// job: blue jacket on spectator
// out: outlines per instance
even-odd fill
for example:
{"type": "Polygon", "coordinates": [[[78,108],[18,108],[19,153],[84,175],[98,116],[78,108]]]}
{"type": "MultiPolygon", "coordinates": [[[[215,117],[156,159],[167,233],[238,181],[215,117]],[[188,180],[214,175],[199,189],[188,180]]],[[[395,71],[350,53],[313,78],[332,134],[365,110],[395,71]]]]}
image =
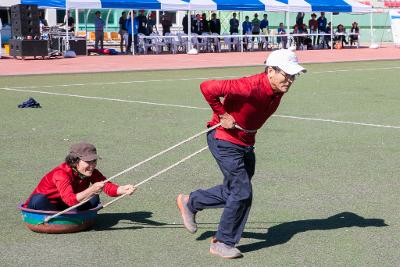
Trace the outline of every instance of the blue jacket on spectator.
{"type": "Polygon", "coordinates": [[[244,21],[242,24],[243,34],[245,34],[249,32],[251,33],[252,31],[252,23],[249,21],[244,21]]]}
{"type": "MultiPolygon", "coordinates": [[[[134,18],[133,31],[133,35],[138,34],[139,22],[138,18],[136,17],[134,18]]],[[[129,17],[126,21],[126,27],[128,31],[129,36],[130,35],[132,34],[131,17],[129,17]]]]}

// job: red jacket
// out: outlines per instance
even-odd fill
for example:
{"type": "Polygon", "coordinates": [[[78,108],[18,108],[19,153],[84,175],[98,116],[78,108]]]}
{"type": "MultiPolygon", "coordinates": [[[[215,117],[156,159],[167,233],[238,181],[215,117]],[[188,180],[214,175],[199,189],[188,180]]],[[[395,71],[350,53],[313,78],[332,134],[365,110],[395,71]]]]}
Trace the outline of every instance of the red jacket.
{"type": "MultiPolygon", "coordinates": [[[[265,72],[259,74],[234,80],[212,80],[203,82],[200,86],[202,93],[214,112],[212,119],[208,123],[208,127],[218,124],[220,120],[218,116],[226,113],[232,115],[238,125],[247,130],[258,130],[265,122],[276,110],[279,105],[283,93],[274,93],[265,72]],[[223,103],[219,98],[224,98],[223,103]]],[[[236,129],[225,129],[219,126],[216,130],[216,138],[244,146],[251,146],[255,144],[255,132],[251,133],[236,129]]]]}
{"type": "MultiPolygon", "coordinates": [[[[97,169],[94,170],[92,176],[84,179],[79,178],[78,173],[70,168],[66,163],[62,163],[44,176],[23,206],[27,207],[30,199],[33,194],[43,194],[47,196],[50,202],[56,205],[63,202],[69,206],[72,206],[80,202],[76,199],[76,194],[83,191],[88,188],[90,184],[102,181],[106,179],[97,169]]],[[[117,196],[117,191],[118,185],[110,182],[107,182],[103,188],[103,191],[108,195],[112,197],[117,196]]]]}

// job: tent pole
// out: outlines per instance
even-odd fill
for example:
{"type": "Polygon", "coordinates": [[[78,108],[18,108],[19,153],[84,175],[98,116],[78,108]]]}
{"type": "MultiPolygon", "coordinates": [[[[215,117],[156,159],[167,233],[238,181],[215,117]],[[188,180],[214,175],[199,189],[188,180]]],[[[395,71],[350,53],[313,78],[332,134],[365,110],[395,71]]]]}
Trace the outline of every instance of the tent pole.
{"type": "Polygon", "coordinates": [[[135,46],[134,37],[134,25],[133,10],[131,10],[131,48],[132,56],[135,55],[135,51],[134,46],[135,46]]]}
{"type": "Polygon", "coordinates": [[[371,10],[370,15],[370,46],[372,46],[374,38],[373,29],[373,14],[371,10]]]}
{"type": "Polygon", "coordinates": [[[241,50],[242,54],[244,52],[243,43],[243,38],[244,34],[242,24],[244,22],[240,22],[242,21],[243,13],[243,11],[239,11],[239,30],[240,28],[239,36],[243,36],[240,39],[241,46],[241,50]]]}
{"type": "Polygon", "coordinates": [[[188,45],[187,43],[188,47],[187,52],[189,52],[192,48],[191,33],[191,23],[192,25],[191,16],[191,11],[189,10],[187,11],[188,17],[188,45]]]}
{"type": "Polygon", "coordinates": [[[290,47],[289,40],[290,42],[290,12],[288,11],[285,12],[286,17],[287,29],[287,38],[286,47],[283,48],[286,49],[290,47]]]}
{"type": "Polygon", "coordinates": [[[69,35],[68,22],[69,16],[68,1],[66,1],[66,25],[65,23],[66,27],[66,37],[65,52],[69,50],[69,35]]]}
{"type": "Polygon", "coordinates": [[[77,36],[77,34],[79,31],[79,9],[75,9],[75,26],[76,24],[75,31],[75,36],[77,36]]]}
{"type": "Polygon", "coordinates": [[[331,28],[330,33],[331,31],[331,37],[330,35],[331,39],[330,37],[331,41],[331,50],[333,50],[333,44],[334,46],[333,41],[333,12],[331,12],[331,28]]]}

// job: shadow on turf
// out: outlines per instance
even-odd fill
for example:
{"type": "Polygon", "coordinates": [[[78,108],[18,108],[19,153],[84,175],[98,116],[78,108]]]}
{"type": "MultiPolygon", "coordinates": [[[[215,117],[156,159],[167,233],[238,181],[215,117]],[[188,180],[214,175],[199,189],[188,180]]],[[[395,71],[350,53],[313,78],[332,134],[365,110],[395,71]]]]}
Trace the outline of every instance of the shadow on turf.
{"type": "Polygon", "coordinates": [[[96,231],[113,230],[140,229],[144,228],[149,225],[154,226],[162,226],[166,224],[164,223],[158,222],[150,219],[153,213],[145,211],[137,211],[139,212],[123,213],[99,213],[96,219],[96,224],[92,229],[96,231]],[[111,228],[117,224],[128,225],[127,227],[123,226],[124,227],[111,228]]]}
{"type": "MultiPolygon", "coordinates": [[[[374,218],[368,219],[362,217],[354,213],[348,212],[343,212],[324,219],[316,219],[302,220],[282,223],[268,228],[267,233],[260,233],[244,232],[241,237],[263,240],[250,244],[242,245],[237,247],[243,252],[248,252],[283,244],[289,241],[292,237],[298,233],[314,230],[329,230],[350,227],[379,227],[388,226],[383,219],[378,219],[374,218]]],[[[215,235],[215,231],[207,231],[200,235],[196,240],[204,240],[215,235]]]]}

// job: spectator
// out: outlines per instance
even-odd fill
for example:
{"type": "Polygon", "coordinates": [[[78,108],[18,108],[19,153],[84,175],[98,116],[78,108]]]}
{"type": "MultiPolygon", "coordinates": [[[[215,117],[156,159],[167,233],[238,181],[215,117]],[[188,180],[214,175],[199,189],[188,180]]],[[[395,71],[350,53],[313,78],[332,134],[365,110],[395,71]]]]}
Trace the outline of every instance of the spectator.
{"type": "Polygon", "coordinates": [[[69,13],[71,12],[67,11],[64,19],[64,23],[60,25],[68,27],[68,31],[71,32],[75,32],[75,28],[74,27],[75,21],[73,17],[69,15],[71,14],[69,13]]]}
{"type": "Polygon", "coordinates": [[[202,25],[202,21],[200,15],[201,14],[196,14],[195,20],[193,22],[193,32],[197,34],[201,34],[202,32],[203,27],[202,25]]]}
{"type": "Polygon", "coordinates": [[[210,31],[211,33],[215,33],[220,34],[221,28],[221,24],[219,19],[217,19],[217,17],[216,13],[213,13],[211,17],[211,20],[209,21],[210,31]]]}
{"type": "MultiPolygon", "coordinates": [[[[154,32],[154,28],[156,24],[156,12],[154,11],[152,11],[148,13],[147,22],[147,35],[149,35],[153,33],[154,32]]],[[[157,29],[156,30],[157,32],[157,29]]]]}
{"type": "Polygon", "coordinates": [[[263,15],[263,19],[260,23],[260,29],[264,34],[268,34],[269,26],[268,15],[266,14],[263,15]]]}
{"type": "Polygon", "coordinates": [[[254,17],[251,23],[252,25],[252,31],[251,31],[253,35],[259,35],[260,33],[260,25],[261,23],[259,19],[258,18],[258,14],[256,13],[255,12],[254,17]]]}
{"type": "MultiPolygon", "coordinates": [[[[283,36],[281,37],[277,37],[277,41],[278,45],[281,44],[280,48],[281,47],[283,49],[287,48],[287,36],[283,36]]],[[[284,25],[281,21],[277,30],[277,34],[280,35],[285,35],[286,33],[286,31],[284,27],[284,25]]]]}
{"type": "Polygon", "coordinates": [[[182,21],[183,31],[185,34],[188,34],[188,25],[189,27],[188,22],[188,14],[185,14],[185,15],[182,21]]]}
{"type": "Polygon", "coordinates": [[[172,22],[169,15],[165,14],[162,17],[161,23],[163,30],[163,35],[165,36],[166,33],[170,33],[171,32],[170,29],[172,25],[172,22]]]}
{"type": "Polygon", "coordinates": [[[236,17],[238,16],[236,15],[238,14],[234,13],[233,12],[232,17],[230,20],[230,34],[232,35],[234,33],[239,33],[239,21],[236,17]]]}
{"type": "Polygon", "coordinates": [[[99,41],[101,49],[105,48],[104,47],[104,29],[105,23],[103,19],[101,17],[101,13],[100,11],[96,11],[95,14],[94,27],[95,25],[95,49],[99,49],[99,41]]]}
{"type": "Polygon", "coordinates": [[[203,13],[202,15],[201,24],[202,28],[201,26],[201,33],[207,32],[206,33],[210,32],[209,23],[209,22],[206,17],[206,13],[203,13]]]}
{"type": "Polygon", "coordinates": [[[305,13],[303,12],[298,12],[296,18],[296,24],[298,27],[298,28],[302,27],[303,23],[304,24],[303,20],[304,20],[305,13]]]}
{"type": "MultiPolygon", "coordinates": [[[[247,34],[251,34],[252,32],[252,24],[249,20],[249,16],[245,16],[245,20],[242,24],[242,27],[243,35],[247,34]]],[[[248,38],[243,38],[243,48],[246,49],[247,49],[248,45],[248,38]]]]}
{"type": "Polygon", "coordinates": [[[127,54],[130,53],[132,53],[132,34],[133,36],[133,43],[134,41],[133,49],[135,53],[135,55],[138,51],[138,34],[139,22],[136,16],[136,12],[134,11],[131,12],[132,16],[129,17],[126,22],[126,27],[128,31],[128,37],[127,54]],[[133,25],[132,23],[133,20],[133,25]]]}
{"type": "MultiPolygon", "coordinates": [[[[311,19],[310,19],[308,24],[310,32],[310,34],[317,34],[318,26],[318,21],[316,19],[317,15],[314,13],[312,14],[311,15],[311,19]]],[[[312,44],[315,45],[316,45],[316,41],[317,39],[315,35],[313,35],[312,38],[312,44]]]]}
{"type": "Polygon", "coordinates": [[[124,51],[123,47],[126,46],[127,46],[127,37],[128,31],[126,27],[126,24],[127,16],[126,12],[122,12],[121,16],[119,19],[119,33],[121,38],[120,43],[120,49],[122,54],[124,51]]]}
{"type": "Polygon", "coordinates": [[[344,26],[341,24],[339,24],[335,33],[335,39],[337,46],[337,48],[341,48],[344,47],[344,44],[348,44],[348,43],[346,39],[346,32],[344,26]]]}
{"type": "Polygon", "coordinates": [[[326,27],[324,33],[328,34],[323,36],[322,48],[325,48],[325,46],[329,49],[331,48],[329,44],[331,40],[331,22],[329,22],[326,27]]]}
{"type": "Polygon", "coordinates": [[[137,17],[139,25],[138,32],[139,33],[146,35],[148,35],[147,30],[147,19],[144,13],[145,11],[140,9],[139,14],[137,17]]]}
{"type": "MultiPolygon", "coordinates": [[[[318,33],[322,33],[322,34],[326,33],[327,25],[327,19],[325,17],[325,12],[321,12],[321,14],[319,18],[317,19],[318,25],[318,33]]],[[[320,36],[318,36],[317,41],[318,45],[320,42],[320,36]]],[[[324,36],[323,38],[325,38],[324,36]]],[[[329,31],[330,33],[330,30],[329,31]]]]}
{"type": "Polygon", "coordinates": [[[350,46],[351,46],[357,42],[358,44],[359,40],[359,34],[360,30],[359,29],[358,24],[357,22],[353,22],[352,25],[352,27],[350,31],[350,46]]]}

